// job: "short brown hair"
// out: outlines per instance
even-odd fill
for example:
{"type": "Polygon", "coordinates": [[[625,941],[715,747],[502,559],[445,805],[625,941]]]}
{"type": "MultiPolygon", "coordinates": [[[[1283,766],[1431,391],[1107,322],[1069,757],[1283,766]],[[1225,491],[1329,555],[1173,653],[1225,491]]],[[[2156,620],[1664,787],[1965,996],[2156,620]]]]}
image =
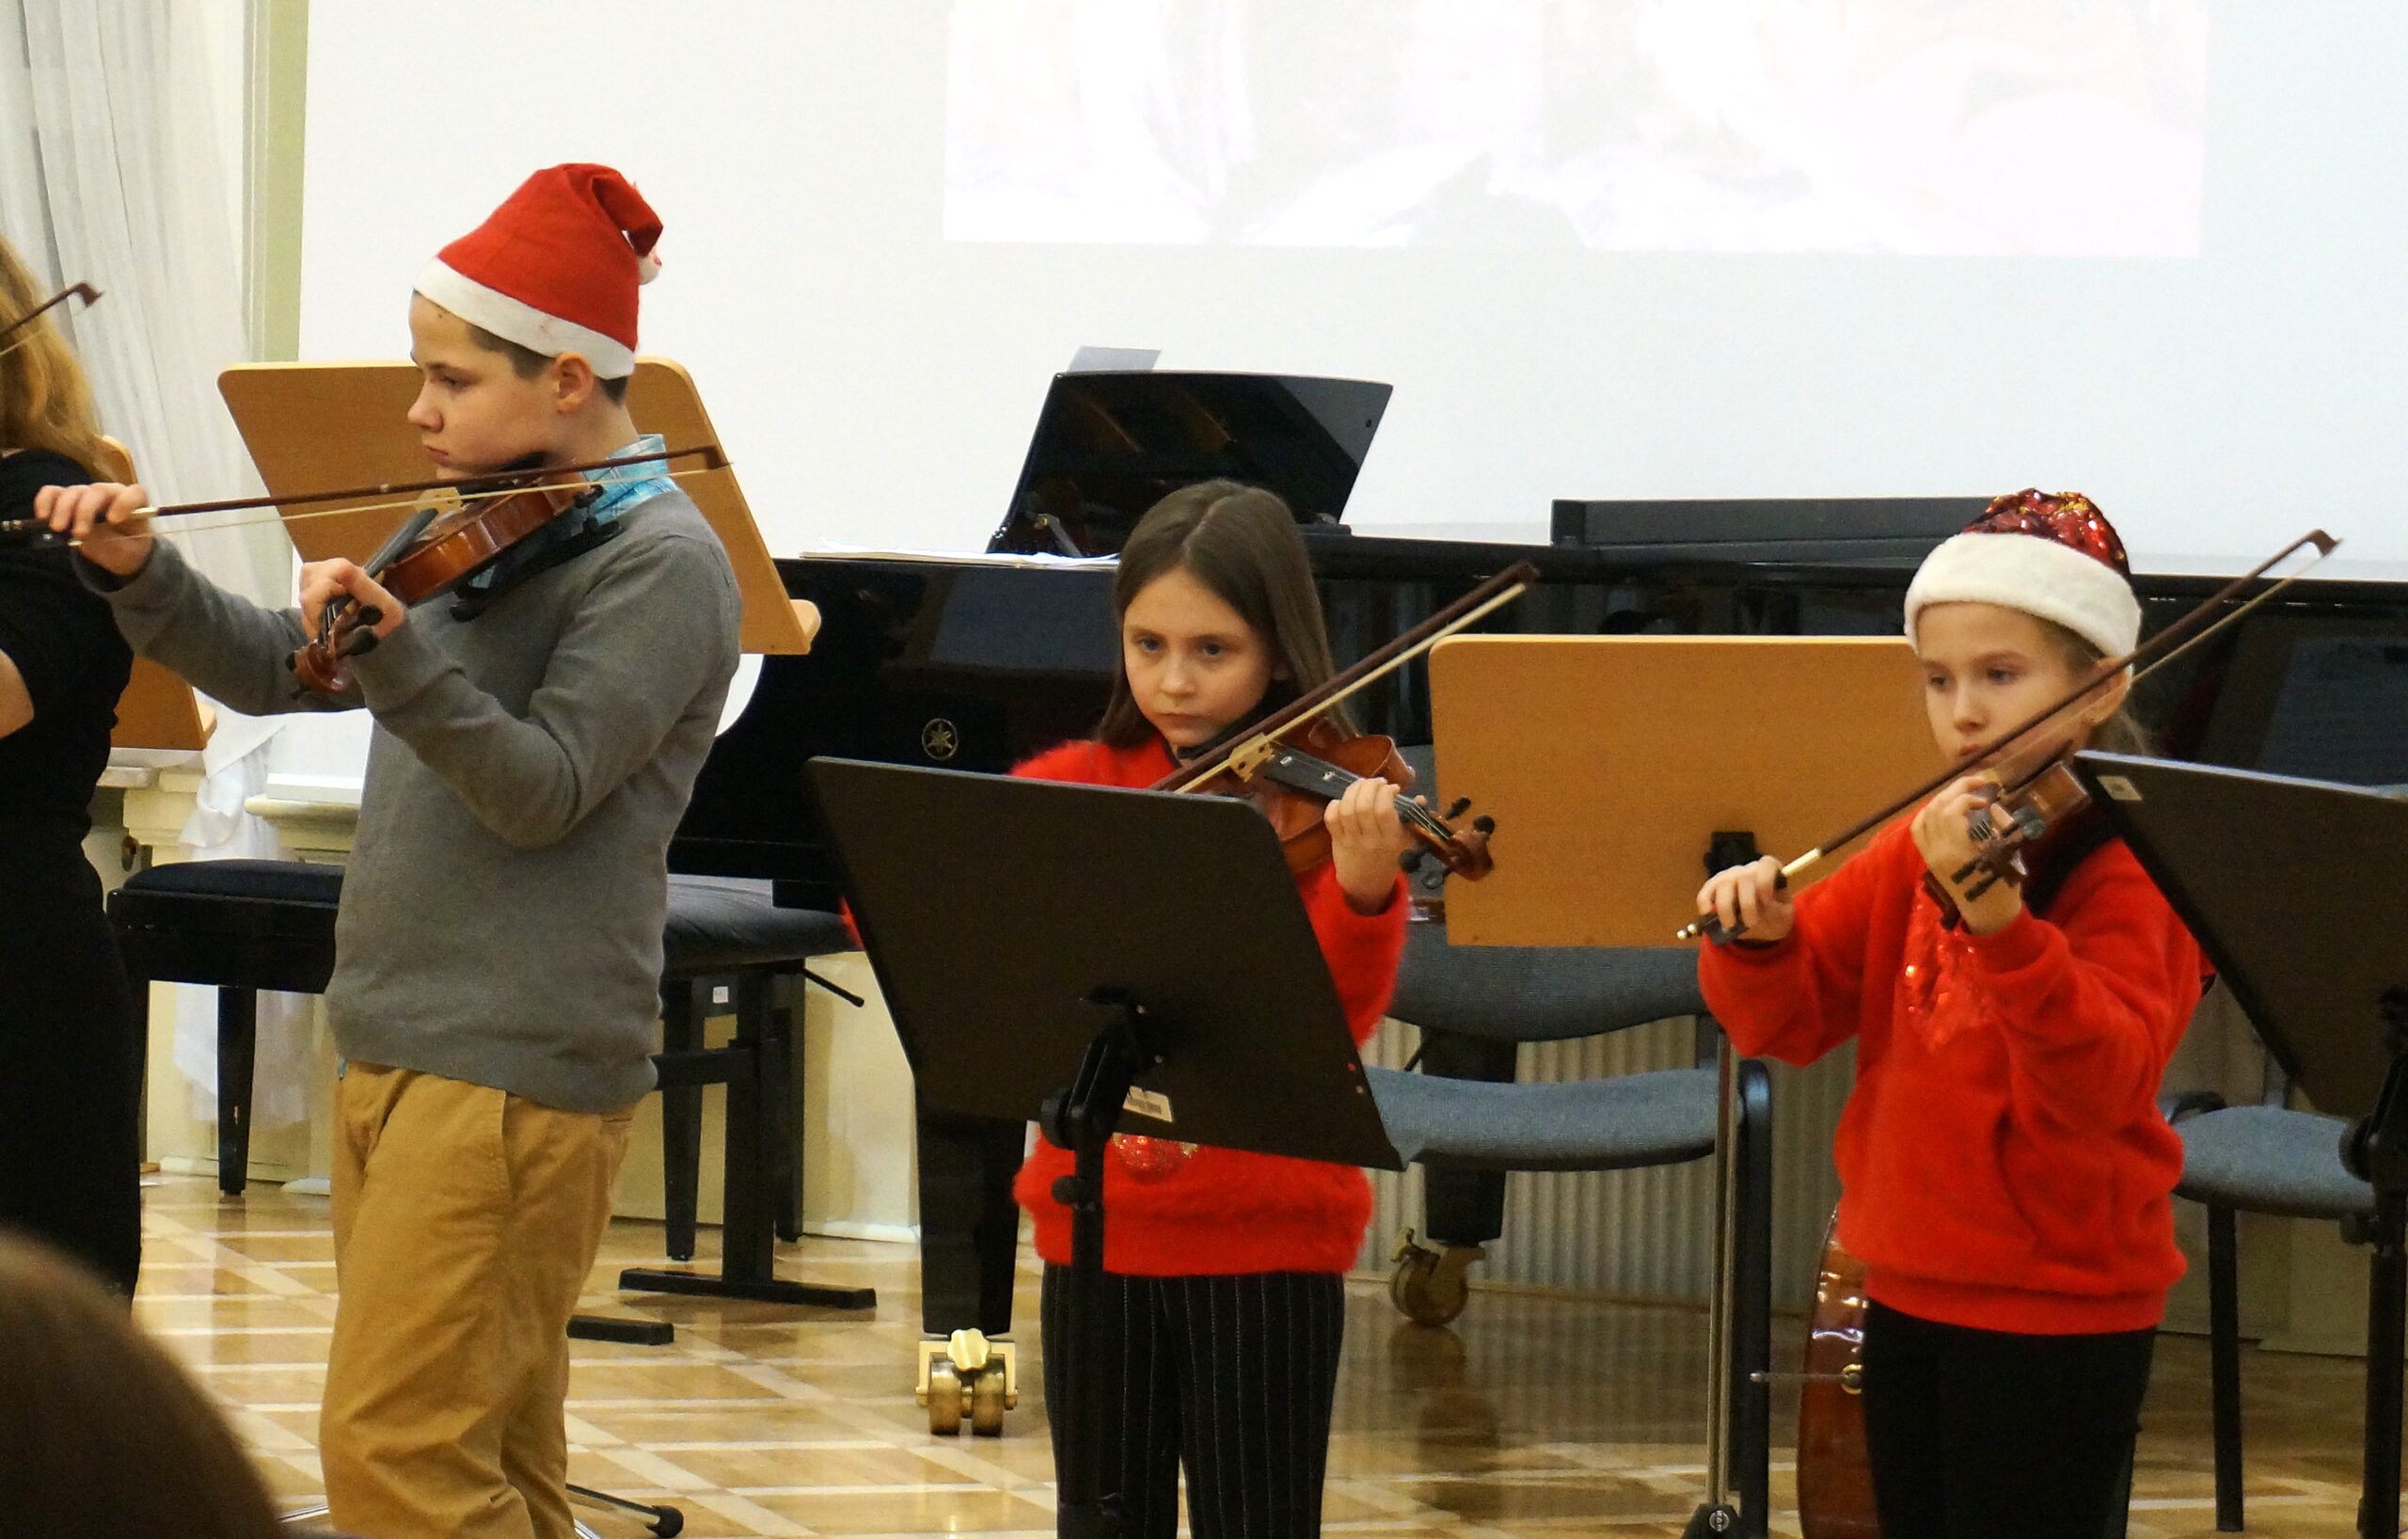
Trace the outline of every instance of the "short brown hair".
{"type": "MultiPolygon", "coordinates": [[[[464,320],[472,341],[481,347],[503,355],[520,379],[532,378],[553,361],[552,357],[499,336],[464,320]]],[[[630,375],[606,378],[596,373],[596,383],[606,397],[614,404],[624,404],[630,375]]]]}
{"type": "MultiPolygon", "coordinates": [[[[1114,593],[1116,613],[1123,617],[1138,594],[1162,575],[1183,569],[1242,617],[1270,647],[1281,669],[1262,705],[1272,710],[1325,682],[1335,671],[1308,557],[1289,504],[1269,491],[1226,479],[1186,486],[1163,498],[1142,516],[1120,551],[1114,593]]],[[[1141,743],[1154,731],[1133,698],[1124,668],[1116,671],[1110,698],[1096,733],[1101,741],[1122,749],[1141,743]]]]}
{"type": "Polygon", "coordinates": [[[64,1256],[21,1237],[0,1236],[0,1470],[5,1468],[9,1528],[25,1533],[180,1535],[182,1539],[274,1539],[282,1532],[268,1495],[215,1406],[162,1348],[129,1321],[125,1301],[64,1256]]]}

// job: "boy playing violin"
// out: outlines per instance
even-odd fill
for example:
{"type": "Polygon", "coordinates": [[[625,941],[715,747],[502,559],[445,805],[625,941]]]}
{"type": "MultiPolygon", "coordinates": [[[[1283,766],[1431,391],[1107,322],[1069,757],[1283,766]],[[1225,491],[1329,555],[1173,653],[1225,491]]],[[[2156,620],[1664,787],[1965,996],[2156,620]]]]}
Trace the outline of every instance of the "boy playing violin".
{"type": "MultiPolygon", "coordinates": [[[[53,530],[79,538],[85,580],[106,595],[127,640],[232,707],[251,713],[365,706],[376,719],[325,1007],[345,1065],[335,1104],[333,1212],[339,1297],[319,1440],[334,1526],[377,1536],[566,1536],[566,1324],[596,1252],[635,1103],[649,1090],[667,897],[664,851],[705,755],[737,659],[737,596],[727,557],[691,500],[653,465],[610,471],[562,540],[531,535],[468,593],[410,611],[348,560],[305,565],[298,611],[268,611],[216,589],[146,530],[140,486],[48,487],[36,505],[53,530]],[[297,690],[287,663],[337,594],[381,611],[374,648],[348,661],[349,683],[333,700],[297,690]]],[[[663,447],[636,430],[624,401],[634,361],[638,285],[652,275],[660,222],[632,186],[607,167],[569,164],[539,172],[420,274],[408,318],[422,387],[407,417],[442,477],[620,458],[663,447]]]]}

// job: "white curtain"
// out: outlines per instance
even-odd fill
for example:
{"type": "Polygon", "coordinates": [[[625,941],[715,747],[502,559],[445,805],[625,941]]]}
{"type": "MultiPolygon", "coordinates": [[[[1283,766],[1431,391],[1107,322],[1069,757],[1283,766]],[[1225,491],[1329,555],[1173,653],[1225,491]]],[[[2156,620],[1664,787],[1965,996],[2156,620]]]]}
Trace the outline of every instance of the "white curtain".
{"type": "MultiPolygon", "coordinates": [[[[87,280],[103,293],[103,302],[65,322],[94,385],[105,431],[128,444],[142,479],[160,502],[241,497],[260,490],[249,458],[214,387],[218,369],[250,357],[237,216],[241,167],[222,166],[220,114],[241,110],[242,95],[224,104],[212,90],[202,6],[192,0],[0,0],[0,230],[55,286],[87,280]]],[[[200,569],[228,588],[268,603],[291,597],[292,547],[272,520],[250,529],[174,535],[200,569]]]]}
{"type": "MultiPolygon", "coordinates": [[[[242,0],[0,0],[0,230],[54,287],[87,280],[103,292],[102,302],[64,321],[93,385],[104,431],[126,443],[142,480],[159,503],[244,497],[262,488],[214,383],[221,367],[251,358],[238,220],[246,203],[239,167],[225,166],[221,145],[240,142],[246,89],[213,88],[219,28],[240,27],[242,0]]],[[[195,814],[180,841],[188,859],[278,855],[275,829],[243,810],[246,798],[264,788],[269,743],[289,719],[247,720],[221,710],[195,814]]],[[[293,594],[293,547],[271,515],[250,527],[169,533],[191,561],[220,585],[266,604],[288,603],[293,594]]],[[[263,994],[254,1081],[256,1126],[306,1118],[309,1039],[307,1001],[263,994]]],[[[214,1120],[215,1020],[213,990],[178,986],[175,1059],[191,1083],[196,1119],[214,1120]]]]}

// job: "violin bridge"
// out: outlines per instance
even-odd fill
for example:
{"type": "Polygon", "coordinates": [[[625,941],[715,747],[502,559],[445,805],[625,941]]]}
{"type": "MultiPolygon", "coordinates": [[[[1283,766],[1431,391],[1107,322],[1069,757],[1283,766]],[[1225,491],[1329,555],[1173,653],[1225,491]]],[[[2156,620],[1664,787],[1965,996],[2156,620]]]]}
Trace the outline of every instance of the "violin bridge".
{"type": "Polygon", "coordinates": [[[1282,750],[1282,745],[1273,738],[1259,736],[1229,752],[1226,763],[1228,770],[1242,779],[1249,781],[1282,750]]]}

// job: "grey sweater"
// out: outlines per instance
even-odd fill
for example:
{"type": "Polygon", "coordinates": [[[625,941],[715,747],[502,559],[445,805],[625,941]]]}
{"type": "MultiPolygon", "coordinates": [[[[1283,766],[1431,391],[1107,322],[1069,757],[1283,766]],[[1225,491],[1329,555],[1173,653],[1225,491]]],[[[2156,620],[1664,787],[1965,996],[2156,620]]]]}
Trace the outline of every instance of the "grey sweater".
{"type": "Polygon", "coordinates": [[[375,717],[358,824],[337,921],[337,964],[325,997],[337,1045],[344,1057],[477,1083],[571,1111],[602,1111],[629,1104],[650,1090],[667,898],[666,849],[709,747],[737,657],[738,595],[725,552],[689,498],[672,489],[627,509],[616,539],[514,587],[472,622],[453,620],[446,598],[421,605],[376,649],[352,662],[355,698],[331,702],[298,691],[285,660],[305,638],[297,611],[268,611],[213,586],[163,543],[138,575],[111,591],[97,567],[79,566],[108,597],[128,642],[227,705],[250,714],[365,706],[375,717]]]}

